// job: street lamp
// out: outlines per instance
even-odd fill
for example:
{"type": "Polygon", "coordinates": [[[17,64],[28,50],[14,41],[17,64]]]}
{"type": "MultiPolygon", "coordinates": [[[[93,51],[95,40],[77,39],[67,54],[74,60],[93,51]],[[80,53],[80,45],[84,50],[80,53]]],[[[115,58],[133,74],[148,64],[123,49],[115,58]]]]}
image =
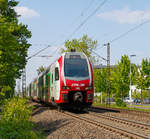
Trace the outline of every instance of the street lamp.
{"type": "Polygon", "coordinates": [[[129,100],[132,100],[132,90],[131,85],[132,87],[132,82],[131,73],[132,75],[131,66],[131,58],[137,56],[135,55],[130,55],[130,85],[129,96],[129,100]]]}

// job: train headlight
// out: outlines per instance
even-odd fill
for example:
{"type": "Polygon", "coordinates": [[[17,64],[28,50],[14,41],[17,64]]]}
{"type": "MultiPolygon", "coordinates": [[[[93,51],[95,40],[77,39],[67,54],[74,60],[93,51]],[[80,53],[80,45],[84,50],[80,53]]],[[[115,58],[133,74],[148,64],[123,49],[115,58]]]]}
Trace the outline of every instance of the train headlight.
{"type": "Polygon", "coordinates": [[[67,90],[71,89],[71,88],[67,86],[63,86],[62,89],[67,90]]]}
{"type": "Polygon", "coordinates": [[[92,90],[94,88],[91,86],[87,86],[89,87],[85,87],[85,90],[92,90]]]}

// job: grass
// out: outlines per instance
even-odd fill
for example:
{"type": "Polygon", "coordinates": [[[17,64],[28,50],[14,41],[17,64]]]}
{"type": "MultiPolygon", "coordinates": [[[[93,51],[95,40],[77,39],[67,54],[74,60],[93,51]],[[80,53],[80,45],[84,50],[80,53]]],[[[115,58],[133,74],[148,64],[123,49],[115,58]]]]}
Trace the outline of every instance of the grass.
{"type": "MultiPolygon", "coordinates": [[[[143,106],[143,105],[127,105],[127,107],[118,107],[116,104],[110,104],[110,108],[117,108],[117,109],[138,110],[138,111],[150,112],[150,106],[143,106]],[[133,106],[132,108],[128,106],[133,106]],[[149,108],[149,109],[144,109],[144,108],[149,108]],[[143,109],[142,108],[143,108],[143,109]]],[[[94,102],[92,106],[109,107],[109,105],[106,105],[106,104],[101,104],[101,103],[94,102]]]]}
{"type": "Polygon", "coordinates": [[[150,106],[138,105],[131,104],[133,105],[129,105],[127,106],[132,106],[145,108],[150,108],[150,106]]]}

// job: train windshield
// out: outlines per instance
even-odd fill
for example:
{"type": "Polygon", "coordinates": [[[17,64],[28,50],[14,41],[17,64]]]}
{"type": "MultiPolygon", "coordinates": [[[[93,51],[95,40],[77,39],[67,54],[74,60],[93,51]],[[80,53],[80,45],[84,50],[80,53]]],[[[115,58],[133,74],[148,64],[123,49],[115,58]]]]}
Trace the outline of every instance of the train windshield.
{"type": "Polygon", "coordinates": [[[81,56],[70,56],[70,58],[65,58],[64,63],[64,70],[65,76],[66,78],[75,80],[84,79],[89,77],[89,73],[87,60],[84,58],[79,57],[81,56]]]}

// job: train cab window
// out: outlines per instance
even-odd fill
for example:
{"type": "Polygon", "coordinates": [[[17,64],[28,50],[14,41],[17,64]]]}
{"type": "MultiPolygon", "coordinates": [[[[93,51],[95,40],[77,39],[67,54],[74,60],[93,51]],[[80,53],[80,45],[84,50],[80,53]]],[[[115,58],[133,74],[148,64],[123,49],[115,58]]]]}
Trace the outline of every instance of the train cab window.
{"type": "Polygon", "coordinates": [[[55,69],[55,81],[59,80],[59,71],[57,66],[55,69]]]}

